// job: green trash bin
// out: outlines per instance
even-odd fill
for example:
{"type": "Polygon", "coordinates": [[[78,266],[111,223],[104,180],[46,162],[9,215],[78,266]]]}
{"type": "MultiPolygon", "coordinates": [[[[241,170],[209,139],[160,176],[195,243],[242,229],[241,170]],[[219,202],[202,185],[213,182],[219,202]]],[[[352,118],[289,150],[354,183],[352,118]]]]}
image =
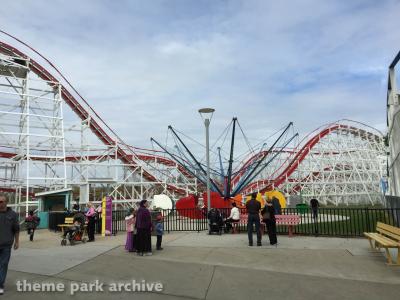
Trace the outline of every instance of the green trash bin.
{"type": "Polygon", "coordinates": [[[298,213],[303,214],[304,214],[309,211],[309,206],[307,204],[301,203],[299,204],[297,204],[296,207],[298,213]]]}

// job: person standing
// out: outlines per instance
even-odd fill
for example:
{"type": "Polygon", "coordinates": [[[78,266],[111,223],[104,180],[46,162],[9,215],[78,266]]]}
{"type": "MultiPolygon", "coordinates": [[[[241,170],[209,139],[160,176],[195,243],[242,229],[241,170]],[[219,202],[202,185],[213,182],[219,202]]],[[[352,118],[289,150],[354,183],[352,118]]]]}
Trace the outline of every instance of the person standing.
{"type": "Polygon", "coordinates": [[[87,210],[86,214],[85,214],[88,220],[88,242],[93,242],[95,239],[95,218],[96,212],[91,202],[88,202],[87,205],[88,210],[87,210]]]}
{"type": "Polygon", "coordinates": [[[140,206],[137,212],[136,220],[137,238],[137,247],[136,245],[137,254],[142,256],[145,255],[149,256],[152,255],[151,237],[152,225],[150,212],[148,209],[149,204],[148,204],[147,200],[143,200],[140,202],[140,206]]]}
{"type": "Polygon", "coordinates": [[[4,286],[7,274],[9,261],[10,259],[12,245],[16,251],[19,247],[19,231],[20,229],[17,215],[11,208],[7,207],[8,202],[8,198],[6,194],[0,193],[0,295],[4,295],[4,286]]]}
{"type": "Polygon", "coordinates": [[[100,204],[96,209],[96,219],[97,233],[100,234],[102,233],[102,205],[100,202],[100,204]]]}
{"type": "Polygon", "coordinates": [[[157,241],[156,245],[156,249],[159,250],[163,250],[162,246],[161,248],[162,241],[162,237],[164,230],[164,228],[162,220],[163,219],[161,214],[158,214],[156,220],[157,221],[156,226],[157,241]]]}
{"type": "Polygon", "coordinates": [[[232,202],[232,208],[230,214],[230,215],[225,221],[226,227],[226,231],[229,232],[232,227],[232,223],[236,223],[240,221],[240,212],[235,202],[232,202]]]}
{"type": "Polygon", "coordinates": [[[271,199],[267,198],[266,203],[266,204],[261,212],[262,217],[263,221],[266,225],[269,237],[270,244],[273,245],[277,245],[276,223],[275,212],[275,208],[273,207],[273,203],[272,203],[274,198],[271,199]]]}
{"type": "Polygon", "coordinates": [[[310,200],[310,204],[312,211],[312,213],[314,220],[317,220],[318,215],[319,203],[317,199],[314,198],[310,200]]]}
{"type": "Polygon", "coordinates": [[[130,252],[134,252],[135,248],[134,239],[134,235],[136,219],[135,212],[134,208],[130,208],[128,214],[125,219],[127,236],[126,238],[126,242],[125,249],[126,250],[130,252]]]}
{"type": "MultiPolygon", "coordinates": [[[[274,197],[272,197],[271,202],[274,209],[274,213],[275,215],[279,215],[283,214],[281,212],[281,206],[279,201],[278,198],[274,197]]],[[[267,200],[268,202],[268,199],[267,200]]]]}
{"type": "Polygon", "coordinates": [[[248,235],[249,246],[253,246],[253,223],[255,226],[257,237],[257,246],[262,246],[261,242],[260,221],[260,212],[261,206],[260,202],[256,200],[257,193],[253,193],[251,196],[251,200],[250,200],[246,203],[246,207],[248,215],[248,221],[247,225],[248,235]]]}
{"type": "Polygon", "coordinates": [[[76,202],[77,203],[73,204],[72,210],[74,213],[80,211],[80,208],[78,203],[76,202]]]}
{"type": "Polygon", "coordinates": [[[40,222],[40,218],[39,218],[36,216],[35,216],[33,211],[29,211],[28,216],[25,220],[27,231],[28,235],[30,236],[30,240],[31,242],[33,241],[34,233],[36,229],[40,222]]]}

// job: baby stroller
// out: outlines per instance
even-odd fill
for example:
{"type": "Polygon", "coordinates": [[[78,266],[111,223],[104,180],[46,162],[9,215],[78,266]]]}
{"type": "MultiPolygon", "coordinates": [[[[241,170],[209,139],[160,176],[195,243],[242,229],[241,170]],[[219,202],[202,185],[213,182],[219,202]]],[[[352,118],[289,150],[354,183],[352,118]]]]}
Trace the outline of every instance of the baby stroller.
{"type": "Polygon", "coordinates": [[[211,234],[214,232],[219,234],[220,235],[222,234],[223,226],[223,219],[221,213],[218,209],[214,208],[213,208],[209,211],[208,215],[209,225],[209,234],[211,234]]]}
{"type": "Polygon", "coordinates": [[[85,223],[85,217],[82,213],[77,213],[74,217],[73,219],[73,223],[65,232],[62,239],[61,243],[62,247],[67,245],[68,240],[71,246],[78,242],[86,243],[87,239],[87,235],[85,223]]]}

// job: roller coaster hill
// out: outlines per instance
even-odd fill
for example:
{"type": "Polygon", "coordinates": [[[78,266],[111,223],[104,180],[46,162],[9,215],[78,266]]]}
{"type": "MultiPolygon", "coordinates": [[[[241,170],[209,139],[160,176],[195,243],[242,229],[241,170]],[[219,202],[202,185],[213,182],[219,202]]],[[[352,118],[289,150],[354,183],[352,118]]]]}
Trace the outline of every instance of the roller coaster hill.
{"type": "MultiPolygon", "coordinates": [[[[68,201],[55,203],[52,209],[57,205],[69,207],[71,200],[78,197],[81,203],[99,199],[106,194],[114,198],[114,205],[129,206],[141,199],[151,199],[156,195],[163,194],[176,201],[180,199],[184,206],[196,207],[198,195],[205,191],[204,162],[193,155],[175,128],[169,127],[175,145],[162,144],[152,140],[158,149],[144,149],[129,145],[105,122],[53,64],[33,48],[6,33],[1,32],[19,43],[17,48],[0,40],[0,135],[0,190],[9,193],[11,200],[10,204],[22,213],[34,208],[46,209],[37,198],[69,195],[68,201]]],[[[255,191],[264,192],[279,189],[286,197],[301,195],[304,202],[314,197],[324,204],[383,204],[381,188],[386,166],[386,151],[382,133],[364,124],[348,120],[343,120],[322,126],[299,141],[291,123],[261,143],[252,145],[244,138],[250,150],[234,158],[235,131],[244,132],[235,117],[222,135],[225,142],[230,135],[230,143],[219,145],[211,151],[214,155],[212,170],[212,204],[227,206],[230,198],[239,199],[255,191]]]]}
{"type": "MultiPolygon", "coordinates": [[[[299,141],[291,123],[274,133],[268,138],[253,146],[250,143],[237,119],[235,117],[213,145],[219,145],[211,149],[211,182],[211,207],[229,208],[231,202],[235,201],[239,207],[244,204],[246,195],[255,192],[271,194],[271,191],[279,190],[282,197],[301,196],[304,202],[316,197],[322,204],[380,204],[384,202],[382,188],[386,163],[385,149],[382,133],[364,124],[348,120],[343,120],[322,126],[299,141]],[[250,150],[234,158],[234,146],[237,142],[235,132],[241,133],[250,150]],[[227,137],[232,139],[227,143],[227,137]]],[[[174,141],[169,148],[152,139],[170,158],[182,166],[199,181],[201,190],[206,186],[206,167],[201,159],[197,159],[188,146],[188,142],[194,141],[170,125],[169,130],[174,141]]],[[[207,206],[207,195],[203,191],[203,202],[199,203],[198,195],[193,195],[180,199],[175,205],[180,209],[192,209],[202,205],[207,206]]]]}

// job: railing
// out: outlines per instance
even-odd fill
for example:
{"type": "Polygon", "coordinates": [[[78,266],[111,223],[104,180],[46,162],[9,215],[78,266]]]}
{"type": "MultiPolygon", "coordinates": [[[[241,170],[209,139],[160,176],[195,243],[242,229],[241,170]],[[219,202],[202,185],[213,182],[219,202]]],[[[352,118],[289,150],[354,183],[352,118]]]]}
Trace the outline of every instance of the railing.
{"type": "MultiPolygon", "coordinates": [[[[377,222],[381,222],[398,227],[400,226],[399,222],[393,217],[400,212],[400,209],[372,208],[319,208],[315,219],[312,212],[310,209],[301,209],[289,208],[282,211],[283,214],[297,214],[300,216],[301,220],[299,225],[294,227],[294,233],[302,235],[317,235],[343,237],[362,237],[364,232],[375,232],[377,222]]],[[[278,234],[286,234],[287,230],[286,226],[278,226],[277,229],[278,234]]]]}
{"type": "MultiPolygon", "coordinates": [[[[320,208],[315,219],[311,210],[306,208],[288,208],[282,210],[281,214],[296,214],[300,216],[300,224],[294,227],[294,233],[301,235],[315,235],[345,237],[358,237],[363,236],[363,232],[371,232],[375,231],[377,221],[395,226],[400,227],[400,221],[392,216],[400,215],[400,209],[376,208],[320,208]]],[[[191,231],[198,232],[208,230],[208,222],[205,211],[200,212],[196,209],[187,209],[178,211],[173,209],[156,212],[152,212],[153,222],[157,214],[162,213],[165,232],[184,231],[191,231]]],[[[113,211],[112,226],[112,233],[116,234],[121,231],[125,232],[125,217],[127,212],[122,210],[113,211]]],[[[64,218],[73,215],[64,213],[49,213],[49,229],[54,230],[58,230],[57,225],[64,223],[64,218]]],[[[283,225],[278,225],[277,230],[278,234],[288,234],[288,227],[283,225]]],[[[224,218],[230,215],[230,209],[220,209],[224,218]]],[[[239,231],[246,232],[246,224],[239,224],[239,231]]],[[[101,225],[96,221],[96,233],[101,225]]],[[[246,214],[246,210],[241,208],[241,214],[246,214]]]]}
{"type": "Polygon", "coordinates": [[[127,215],[127,211],[125,210],[117,210],[112,212],[112,234],[116,234],[120,231],[126,231],[125,218],[127,215]]]}
{"type": "MultiPolygon", "coordinates": [[[[374,232],[378,221],[395,226],[400,227],[400,222],[396,220],[393,216],[400,213],[400,209],[374,208],[319,208],[315,219],[311,209],[305,208],[288,208],[282,210],[281,214],[296,214],[300,216],[300,224],[294,227],[294,233],[300,235],[315,235],[339,237],[359,237],[363,236],[363,232],[374,232]]],[[[153,217],[162,212],[165,232],[183,231],[191,231],[198,232],[208,230],[208,222],[205,211],[200,212],[196,209],[187,209],[178,211],[174,209],[152,212],[153,217]]],[[[125,231],[125,221],[126,211],[113,211],[113,235],[120,231],[125,231]]],[[[284,225],[277,225],[277,234],[288,234],[288,227],[284,225]]],[[[230,215],[230,209],[220,209],[224,218],[230,215]]],[[[246,224],[239,224],[239,232],[247,232],[246,224]]],[[[246,210],[241,208],[241,214],[246,214],[246,210]]]]}

